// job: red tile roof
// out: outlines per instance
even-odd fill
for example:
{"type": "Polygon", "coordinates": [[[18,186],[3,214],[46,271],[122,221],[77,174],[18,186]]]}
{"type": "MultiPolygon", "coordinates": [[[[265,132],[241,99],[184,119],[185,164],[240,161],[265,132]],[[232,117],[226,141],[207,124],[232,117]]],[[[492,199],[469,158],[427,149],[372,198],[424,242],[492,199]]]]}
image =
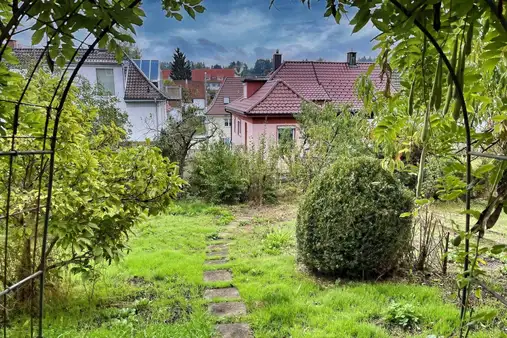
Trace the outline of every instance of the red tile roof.
{"type": "Polygon", "coordinates": [[[205,72],[206,74],[207,80],[217,80],[222,81],[227,77],[234,77],[235,75],[235,70],[233,69],[196,69],[192,70],[192,80],[195,81],[204,81],[205,79],[205,72]]]}
{"type": "MultiPolygon", "coordinates": [[[[347,62],[324,62],[302,61],[287,61],[282,64],[282,66],[270,76],[270,79],[282,79],[306,99],[312,101],[320,101],[322,100],[345,104],[350,104],[355,108],[361,108],[361,103],[355,94],[355,80],[362,74],[366,72],[372,63],[358,63],[353,67],[349,66],[347,62]]],[[[380,80],[380,69],[376,66],[370,76],[375,86],[380,90],[386,84],[380,80]]]]}
{"type": "Polygon", "coordinates": [[[172,75],[172,70],[168,69],[164,69],[166,70],[161,70],[162,78],[162,80],[165,80],[170,79],[171,73],[172,75]]]}
{"type": "Polygon", "coordinates": [[[229,104],[225,107],[226,111],[230,111],[248,114],[256,114],[260,115],[271,114],[295,114],[299,112],[301,107],[301,103],[305,99],[294,90],[285,82],[279,79],[267,81],[258,91],[249,98],[245,99],[240,99],[229,104]]]}
{"type": "Polygon", "coordinates": [[[194,99],[205,99],[205,89],[204,82],[200,81],[197,81],[175,80],[174,83],[179,86],[180,86],[189,90],[191,98],[194,99]]]}
{"type": "Polygon", "coordinates": [[[236,100],[243,98],[243,78],[237,77],[227,77],[224,81],[221,87],[217,93],[213,101],[207,111],[207,114],[216,115],[221,115],[226,114],[224,102],[224,97],[228,97],[231,103],[236,100]]]}
{"type": "MultiPolygon", "coordinates": [[[[279,69],[270,75],[269,81],[248,99],[241,99],[228,105],[225,110],[247,114],[293,114],[299,112],[302,100],[311,101],[328,101],[343,104],[349,104],[356,109],[360,108],[362,104],[355,93],[355,81],[361,74],[366,73],[372,63],[359,63],[352,67],[345,62],[288,61],[282,64],[279,69]]],[[[377,66],[371,73],[370,77],[378,90],[383,89],[386,83],[380,80],[380,71],[377,66]]]]}

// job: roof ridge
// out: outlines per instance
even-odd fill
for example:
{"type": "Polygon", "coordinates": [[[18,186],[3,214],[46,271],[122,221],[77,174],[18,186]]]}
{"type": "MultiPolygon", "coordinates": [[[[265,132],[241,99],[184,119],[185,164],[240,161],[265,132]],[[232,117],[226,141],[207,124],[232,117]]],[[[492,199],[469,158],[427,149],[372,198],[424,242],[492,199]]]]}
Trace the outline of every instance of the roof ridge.
{"type": "MultiPolygon", "coordinates": [[[[222,90],[222,89],[229,78],[230,77],[225,77],[223,82],[221,84],[219,89],[216,93],[215,97],[213,99],[212,103],[208,106],[206,110],[206,114],[213,108],[217,100],[219,95],[222,90]]],[[[207,92],[207,89],[205,87],[205,93],[207,92]]],[[[205,94],[205,100],[207,95],[205,94]]]]}
{"type": "MultiPolygon", "coordinates": [[[[139,74],[140,73],[141,75],[147,83],[157,91],[160,95],[167,100],[170,100],[163,92],[152,83],[144,73],[130,57],[124,52],[124,55],[129,63],[134,66],[134,70],[135,68],[139,74]]],[[[128,79],[125,80],[128,81],[128,79]]]]}
{"type": "Polygon", "coordinates": [[[323,86],[319,78],[315,68],[315,64],[312,60],[312,66],[315,76],[317,80],[318,85],[322,88],[328,97],[329,100],[332,100],[330,95],[328,91],[326,90],[325,86],[323,86]]]}

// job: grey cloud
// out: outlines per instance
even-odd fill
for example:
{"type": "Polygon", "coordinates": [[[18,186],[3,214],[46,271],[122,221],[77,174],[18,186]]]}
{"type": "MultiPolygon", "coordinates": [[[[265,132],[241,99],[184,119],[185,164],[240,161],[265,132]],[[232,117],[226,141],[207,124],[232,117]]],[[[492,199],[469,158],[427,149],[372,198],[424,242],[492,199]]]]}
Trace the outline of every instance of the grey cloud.
{"type": "Polygon", "coordinates": [[[211,52],[215,51],[221,53],[227,53],[227,50],[223,45],[216,43],[204,38],[199,38],[197,41],[199,45],[203,47],[212,49],[211,52]]]}

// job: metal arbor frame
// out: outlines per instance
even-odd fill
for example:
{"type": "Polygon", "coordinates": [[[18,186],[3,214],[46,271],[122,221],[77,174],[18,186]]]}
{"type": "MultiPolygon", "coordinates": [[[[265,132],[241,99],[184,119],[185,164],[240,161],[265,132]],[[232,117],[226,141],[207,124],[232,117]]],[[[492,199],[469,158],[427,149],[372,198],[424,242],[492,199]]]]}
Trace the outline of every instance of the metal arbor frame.
{"type": "MultiPolygon", "coordinates": [[[[13,120],[5,124],[6,134],[0,136],[0,163],[9,169],[0,174],[4,186],[0,188],[0,197],[5,201],[5,205],[0,205],[0,236],[3,236],[3,253],[0,258],[2,286],[1,321],[3,337],[8,337],[9,313],[17,308],[16,300],[11,296],[20,290],[28,291],[30,300],[30,326],[22,336],[43,337],[44,297],[48,243],[48,228],[50,224],[55,161],[57,147],[59,123],[65,103],[74,80],[83,64],[104,36],[118,23],[112,19],[109,25],[101,25],[102,19],[98,22],[95,28],[82,40],[63,32],[60,28],[81,11],[83,3],[93,0],[80,0],[72,10],[60,19],[52,22],[45,22],[29,15],[28,11],[38,0],[22,1],[19,9],[24,9],[21,17],[4,25],[0,25],[0,63],[4,64],[9,43],[15,35],[30,29],[31,27],[20,29],[21,21],[30,19],[41,23],[52,32],[48,33],[47,42],[36,57],[35,63],[24,78],[23,88],[17,100],[3,98],[0,86],[0,104],[13,120]],[[35,74],[42,68],[43,60],[47,58],[50,44],[60,34],[71,38],[77,47],[65,66],[57,75],[59,79],[48,103],[27,102],[27,93],[30,89],[35,74]],[[14,253],[9,247],[16,225],[13,221],[13,217],[34,217],[33,229],[22,229],[31,231],[29,244],[31,273],[16,281],[9,280],[8,274],[14,253]],[[15,186],[15,164],[28,159],[33,162],[38,180],[34,205],[20,210],[13,210],[13,194],[25,194],[29,191],[15,186]],[[41,136],[19,134],[19,126],[23,122],[24,115],[28,110],[37,112],[44,120],[44,130],[41,136]],[[27,142],[35,147],[26,150],[27,142]]],[[[131,0],[127,8],[133,8],[139,4],[141,0],[131,0]]]]}

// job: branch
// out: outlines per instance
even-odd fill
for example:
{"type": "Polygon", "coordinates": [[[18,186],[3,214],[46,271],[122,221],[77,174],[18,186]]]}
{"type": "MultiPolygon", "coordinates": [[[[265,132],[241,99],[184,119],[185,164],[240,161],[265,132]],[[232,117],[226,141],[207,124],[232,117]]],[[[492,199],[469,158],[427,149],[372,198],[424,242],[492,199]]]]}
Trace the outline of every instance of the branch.
{"type": "Polygon", "coordinates": [[[503,16],[502,11],[502,7],[500,6],[495,5],[494,1],[492,0],[484,0],[490,8],[491,10],[498,19],[499,19],[500,23],[506,32],[507,32],[507,21],[505,17],[503,16]]]}

